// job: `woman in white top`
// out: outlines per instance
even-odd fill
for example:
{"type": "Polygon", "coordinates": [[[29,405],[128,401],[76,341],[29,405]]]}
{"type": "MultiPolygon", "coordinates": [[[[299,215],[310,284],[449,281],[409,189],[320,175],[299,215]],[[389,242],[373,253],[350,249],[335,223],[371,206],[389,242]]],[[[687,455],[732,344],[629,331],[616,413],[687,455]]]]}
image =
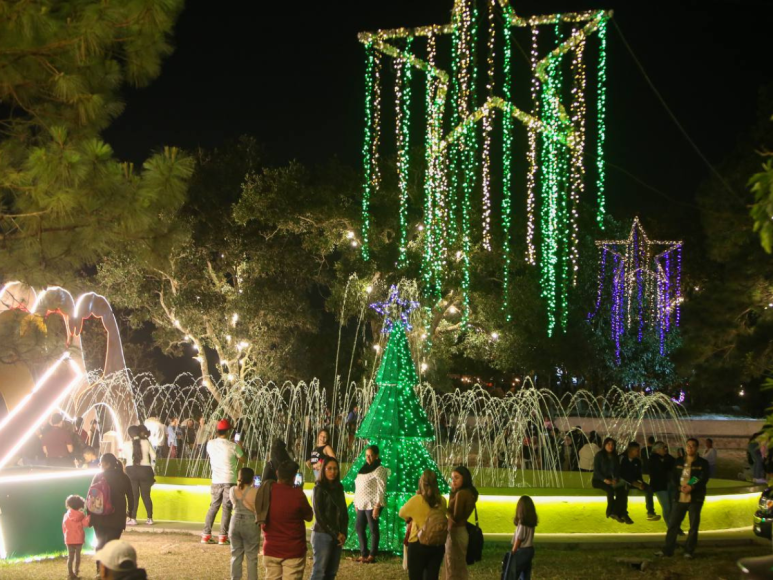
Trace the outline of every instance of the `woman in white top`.
{"type": "Polygon", "coordinates": [[[509,560],[503,580],[530,580],[534,555],[534,532],[538,522],[538,518],[533,500],[530,496],[523,496],[518,500],[514,521],[516,528],[513,539],[512,553],[509,560]]]}
{"type": "Polygon", "coordinates": [[[379,449],[376,445],[370,445],[365,452],[366,462],[358,472],[355,481],[355,488],[354,503],[356,511],[356,529],[359,541],[361,555],[356,561],[367,563],[374,563],[378,550],[380,536],[379,527],[379,514],[385,503],[385,496],[387,477],[387,470],[380,464],[379,449]],[[370,551],[368,547],[366,525],[370,531],[370,551]]]}
{"type": "Polygon", "coordinates": [[[136,525],[136,518],[140,495],[147,513],[146,525],[153,525],[153,506],[150,491],[152,486],[155,482],[154,471],[153,467],[156,459],[156,454],[148,439],[148,430],[139,426],[130,426],[127,431],[130,439],[123,444],[122,453],[127,466],[125,471],[131,482],[133,492],[135,499],[130,515],[127,521],[127,525],[136,525]]]}

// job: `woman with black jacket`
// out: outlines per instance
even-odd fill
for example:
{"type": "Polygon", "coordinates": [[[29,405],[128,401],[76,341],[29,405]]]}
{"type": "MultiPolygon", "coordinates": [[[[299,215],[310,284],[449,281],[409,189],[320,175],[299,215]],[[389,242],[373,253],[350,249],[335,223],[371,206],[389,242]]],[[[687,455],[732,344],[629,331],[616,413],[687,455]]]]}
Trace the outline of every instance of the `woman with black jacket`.
{"type": "Polygon", "coordinates": [[[616,450],[616,441],[608,436],[604,441],[601,450],[595,455],[592,483],[592,487],[606,491],[607,499],[606,517],[620,522],[624,522],[620,512],[624,509],[621,505],[622,497],[619,474],[620,463],[616,450]]]}
{"type": "Polygon", "coordinates": [[[335,578],[338,570],[343,546],[346,540],[346,535],[348,528],[348,512],[343,488],[340,481],[339,465],[337,459],[330,457],[326,457],[323,464],[321,475],[313,490],[313,507],[315,520],[312,530],[311,542],[314,556],[312,574],[310,580],[331,580],[335,578]]]}
{"type": "Polygon", "coordinates": [[[123,470],[123,466],[113,453],[106,453],[101,456],[100,464],[102,472],[94,476],[91,486],[96,485],[101,479],[105,480],[110,489],[110,499],[113,510],[110,514],[103,514],[90,513],[91,525],[93,526],[97,542],[95,549],[99,550],[110,541],[119,539],[126,527],[127,518],[134,507],[134,498],[130,480],[123,470]]]}

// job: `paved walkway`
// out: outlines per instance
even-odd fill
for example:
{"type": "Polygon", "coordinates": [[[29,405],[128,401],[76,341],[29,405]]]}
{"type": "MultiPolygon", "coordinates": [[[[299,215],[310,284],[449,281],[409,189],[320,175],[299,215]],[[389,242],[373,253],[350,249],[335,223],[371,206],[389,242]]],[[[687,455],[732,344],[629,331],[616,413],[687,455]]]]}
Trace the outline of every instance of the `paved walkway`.
{"type": "MultiPolygon", "coordinates": [[[[665,541],[665,529],[663,533],[580,534],[535,534],[536,543],[556,548],[563,547],[571,548],[580,545],[595,545],[602,546],[613,544],[617,548],[624,546],[636,547],[660,545],[665,541]]],[[[726,530],[701,532],[699,542],[702,546],[720,546],[754,544],[771,545],[770,541],[755,536],[751,527],[726,530]]],[[[157,521],[154,526],[148,526],[144,524],[128,527],[126,532],[133,533],[171,533],[200,535],[204,522],[157,521]]],[[[511,534],[484,534],[485,538],[491,541],[506,542],[511,540],[511,534]]],[[[219,532],[219,524],[215,524],[214,533],[219,532]]],[[[310,535],[309,529],[306,535],[310,535]]]]}

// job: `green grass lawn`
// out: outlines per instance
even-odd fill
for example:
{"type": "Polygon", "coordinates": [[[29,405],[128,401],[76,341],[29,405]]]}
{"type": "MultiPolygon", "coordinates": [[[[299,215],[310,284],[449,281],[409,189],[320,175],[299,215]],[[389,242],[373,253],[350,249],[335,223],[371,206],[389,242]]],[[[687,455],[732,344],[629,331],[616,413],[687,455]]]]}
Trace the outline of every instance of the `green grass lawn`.
{"type": "MultiPolygon", "coordinates": [[[[594,546],[583,546],[573,549],[554,547],[537,548],[533,578],[562,580],[581,579],[597,580],[621,578],[642,574],[628,565],[615,562],[615,558],[623,556],[650,560],[645,578],[654,579],[738,578],[736,560],[743,557],[769,555],[770,547],[766,545],[746,545],[723,548],[707,547],[701,549],[699,544],[696,560],[686,562],[679,551],[675,557],[661,561],[653,556],[655,548],[627,550],[594,546]]],[[[229,578],[229,549],[224,547],[201,545],[197,536],[176,534],[127,533],[124,538],[134,545],[139,555],[139,562],[153,580],[220,580],[229,578]]],[[[373,566],[364,566],[350,561],[348,553],[337,576],[342,580],[365,579],[407,579],[407,573],[402,570],[402,559],[392,556],[385,557],[373,566]]],[[[4,580],[41,580],[66,578],[66,562],[63,558],[27,564],[0,565],[0,577],[4,580]]],[[[471,578],[496,580],[500,577],[500,561],[507,544],[488,542],[482,562],[470,568],[471,578]]],[[[93,556],[84,556],[81,574],[83,578],[92,578],[93,556]]],[[[312,560],[308,560],[305,578],[310,576],[312,560]]],[[[264,577],[263,571],[259,570],[259,576],[264,577]]]]}

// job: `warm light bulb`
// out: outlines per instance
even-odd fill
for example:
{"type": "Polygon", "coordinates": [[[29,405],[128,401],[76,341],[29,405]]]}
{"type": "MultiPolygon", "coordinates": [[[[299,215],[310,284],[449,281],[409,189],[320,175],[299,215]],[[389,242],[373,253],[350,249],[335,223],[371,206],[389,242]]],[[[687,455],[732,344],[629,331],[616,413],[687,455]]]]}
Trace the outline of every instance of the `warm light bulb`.
{"type": "Polygon", "coordinates": [[[497,340],[499,338],[499,334],[497,332],[493,332],[491,333],[491,337],[493,340],[497,340]]]}
{"type": "Polygon", "coordinates": [[[346,235],[347,238],[349,239],[353,239],[355,235],[353,231],[348,231],[346,235]]]}
{"type": "Polygon", "coordinates": [[[369,294],[373,291],[373,287],[370,285],[369,284],[366,288],[366,292],[369,294]]]}
{"type": "Polygon", "coordinates": [[[457,313],[457,308],[453,305],[452,305],[448,308],[448,312],[451,314],[453,314],[457,313]]]}
{"type": "Polygon", "coordinates": [[[373,348],[376,352],[379,352],[381,348],[380,345],[374,343],[373,348]]]}

